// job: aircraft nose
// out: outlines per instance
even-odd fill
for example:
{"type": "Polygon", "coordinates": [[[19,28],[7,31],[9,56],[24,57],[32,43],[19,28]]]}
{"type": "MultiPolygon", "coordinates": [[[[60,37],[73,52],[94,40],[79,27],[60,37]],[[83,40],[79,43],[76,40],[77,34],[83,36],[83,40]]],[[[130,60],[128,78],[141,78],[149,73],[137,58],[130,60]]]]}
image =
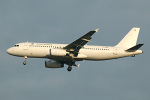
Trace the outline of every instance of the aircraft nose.
{"type": "Polygon", "coordinates": [[[12,50],[13,52],[12,48],[8,48],[10,49],[7,49],[7,53],[10,54],[12,54],[12,50]]]}

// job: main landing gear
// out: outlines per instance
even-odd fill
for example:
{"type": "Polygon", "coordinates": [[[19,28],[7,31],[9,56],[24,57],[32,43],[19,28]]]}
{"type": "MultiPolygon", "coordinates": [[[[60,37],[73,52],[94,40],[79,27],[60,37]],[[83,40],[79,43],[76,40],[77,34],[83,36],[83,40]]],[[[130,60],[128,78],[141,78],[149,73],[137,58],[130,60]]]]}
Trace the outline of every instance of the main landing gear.
{"type": "Polygon", "coordinates": [[[27,56],[24,56],[25,62],[24,60],[23,65],[26,65],[27,64],[26,60],[27,62],[27,56]]]}
{"type": "Polygon", "coordinates": [[[68,66],[67,70],[70,72],[72,69],[72,67],[70,66],[68,66]]]}
{"type": "Polygon", "coordinates": [[[81,64],[76,65],[75,62],[69,65],[68,66],[67,70],[70,72],[72,70],[72,66],[75,66],[79,68],[79,65],[81,64]]]}

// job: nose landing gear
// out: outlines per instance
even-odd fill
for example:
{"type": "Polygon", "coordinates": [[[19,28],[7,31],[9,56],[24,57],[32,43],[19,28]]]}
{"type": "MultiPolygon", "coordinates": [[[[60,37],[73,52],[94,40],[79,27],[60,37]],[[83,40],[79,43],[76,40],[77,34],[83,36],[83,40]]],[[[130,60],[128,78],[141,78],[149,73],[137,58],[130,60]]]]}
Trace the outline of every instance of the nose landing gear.
{"type": "Polygon", "coordinates": [[[26,60],[27,62],[27,56],[24,56],[25,62],[24,60],[23,65],[26,65],[27,64],[26,60]]]}
{"type": "Polygon", "coordinates": [[[24,60],[23,65],[26,65],[26,61],[25,62],[24,60]]]}

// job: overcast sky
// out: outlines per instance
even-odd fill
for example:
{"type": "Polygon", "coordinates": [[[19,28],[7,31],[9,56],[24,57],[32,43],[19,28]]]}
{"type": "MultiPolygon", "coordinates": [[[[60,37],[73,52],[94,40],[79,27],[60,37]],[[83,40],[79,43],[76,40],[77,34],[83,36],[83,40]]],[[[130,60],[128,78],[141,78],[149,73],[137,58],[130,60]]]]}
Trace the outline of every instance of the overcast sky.
{"type": "Polygon", "coordinates": [[[0,71],[0,99],[3,100],[74,100],[150,100],[150,63],[149,59],[150,55],[149,51],[150,49],[150,11],[150,0],[52,0],[0,0],[0,71]],[[103,61],[89,61],[77,62],[80,66],[80,68],[73,67],[73,71],[69,72],[67,70],[67,66],[61,69],[48,69],[44,67],[44,61],[49,59],[38,59],[28,58],[26,67],[22,65],[24,58],[11,56],[6,53],[6,50],[17,43],[29,41],[30,42],[55,43],[70,43],[72,42],[89,31],[99,28],[99,32],[93,35],[91,42],[87,44],[91,45],[114,46],[126,35],[132,27],[139,27],[141,28],[138,40],[138,43],[144,43],[145,45],[141,48],[144,52],[143,54],[132,57],[123,58],[115,60],[103,61]]]}

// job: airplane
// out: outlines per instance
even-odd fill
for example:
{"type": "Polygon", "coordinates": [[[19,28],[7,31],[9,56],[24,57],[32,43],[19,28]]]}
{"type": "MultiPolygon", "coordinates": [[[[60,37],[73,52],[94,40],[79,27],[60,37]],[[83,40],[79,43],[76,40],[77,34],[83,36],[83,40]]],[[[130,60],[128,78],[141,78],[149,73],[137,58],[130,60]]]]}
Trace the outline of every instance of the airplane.
{"type": "Polygon", "coordinates": [[[70,71],[72,70],[72,66],[80,67],[76,63],[76,61],[80,61],[89,60],[98,61],[114,59],[126,57],[130,57],[129,56],[133,57],[136,55],[144,53],[142,52],[144,51],[138,49],[144,44],[138,44],[136,45],[137,40],[140,29],[135,27],[131,29],[127,34],[117,45],[113,46],[101,46],[87,45],[87,43],[93,38],[91,38],[94,33],[98,32],[98,29],[91,31],[90,31],[84,35],[73,42],[69,44],[61,44],[45,43],[41,43],[27,42],[15,44],[15,45],[7,50],[7,53],[11,55],[20,57],[24,57],[25,61],[24,60],[23,65],[26,65],[27,63],[27,58],[45,58],[49,59],[49,61],[45,61],[45,67],[48,68],[60,68],[64,67],[64,64],[68,65],[68,66],[67,70],[70,71]]]}

